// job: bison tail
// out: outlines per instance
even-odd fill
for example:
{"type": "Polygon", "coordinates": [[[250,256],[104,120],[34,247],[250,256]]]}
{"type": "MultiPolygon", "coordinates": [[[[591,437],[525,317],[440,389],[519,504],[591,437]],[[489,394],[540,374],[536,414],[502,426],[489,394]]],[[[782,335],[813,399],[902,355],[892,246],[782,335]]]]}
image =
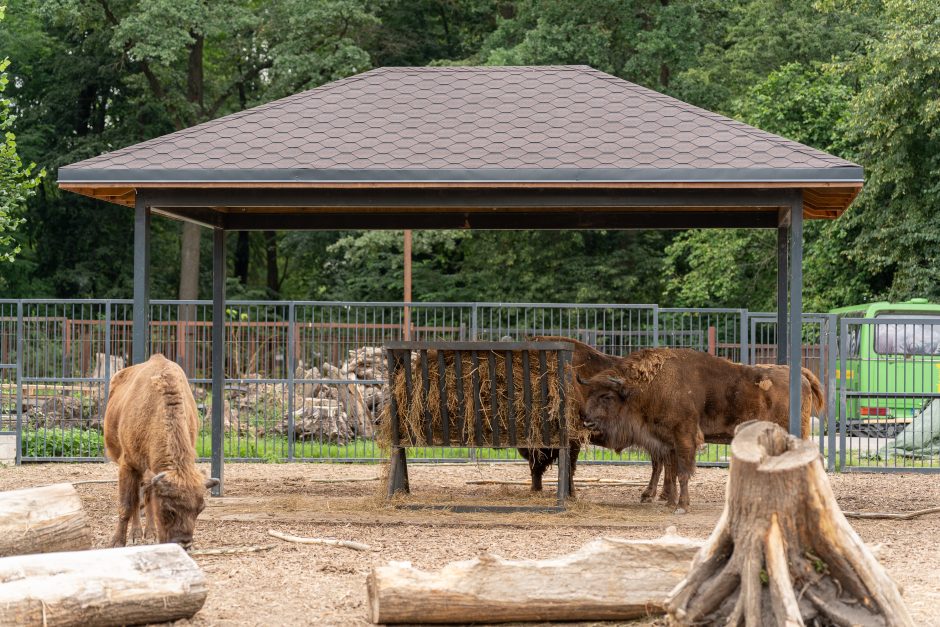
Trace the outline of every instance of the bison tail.
{"type": "Polygon", "coordinates": [[[809,381],[813,400],[813,411],[819,412],[825,407],[825,398],[820,380],[818,378],[812,371],[807,368],[803,367],[802,372],[803,376],[809,381]]]}

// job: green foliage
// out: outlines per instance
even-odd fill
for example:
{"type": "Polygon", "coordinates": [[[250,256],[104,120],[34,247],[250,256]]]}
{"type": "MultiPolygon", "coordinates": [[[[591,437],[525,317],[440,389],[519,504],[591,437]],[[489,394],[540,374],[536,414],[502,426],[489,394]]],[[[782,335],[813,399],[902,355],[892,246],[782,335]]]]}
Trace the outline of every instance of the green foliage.
{"type": "MultiPolygon", "coordinates": [[[[10,82],[6,71],[10,64],[10,59],[1,59],[0,64],[0,132],[4,136],[0,140],[0,260],[12,261],[20,249],[12,235],[23,222],[21,213],[26,200],[33,195],[45,170],[35,173],[35,163],[25,166],[17,150],[16,136],[12,130],[15,118],[13,102],[1,96],[10,82]]],[[[5,7],[0,6],[0,22],[5,18],[5,7]]]]}
{"type": "Polygon", "coordinates": [[[858,157],[867,168],[868,180],[861,196],[847,216],[847,226],[855,236],[852,248],[855,259],[870,275],[887,277],[885,283],[877,286],[880,295],[897,301],[917,296],[933,299],[940,297],[940,283],[937,279],[940,262],[940,93],[940,3],[891,0],[885,3],[887,21],[884,34],[870,46],[867,54],[856,59],[851,68],[860,75],[860,89],[851,111],[854,121],[852,138],[858,145],[858,157]]]}
{"type": "Polygon", "coordinates": [[[104,443],[102,434],[94,430],[85,430],[77,428],[44,428],[35,430],[23,429],[21,452],[23,458],[44,457],[100,457],[104,455],[104,443]]]}
{"type": "MultiPolygon", "coordinates": [[[[0,206],[0,251],[22,250],[13,264],[0,264],[0,288],[5,296],[128,297],[131,290],[131,211],[57,190],[52,176],[37,184],[37,169],[49,170],[380,65],[583,63],[865,165],[869,180],[861,197],[840,220],[805,224],[804,303],[817,310],[871,298],[940,297],[940,282],[936,281],[940,176],[938,133],[939,4],[900,0],[581,0],[309,0],[206,2],[199,0],[13,0],[0,36],[0,54],[14,59],[0,119],[8,134],[0,167],[0,186],[15,179],[18,191],[3,194],[0,206]]],[[[774,307],[774,234],[741,230],[674,233],[608,232],[439,232],[414,234],[414,299],[419,300],[509,300],[657,302],[667,305],[774,307]]],[[[342,233],[234,234],[229,247],[237,279],[229,287],[231,298],[401,299],[401,233],[342,233]]],[[[181,271],[179,225],[158,218],[154,222],[152,296],[175,297],[181,271]]],[[[203,238],[199,281],[204,295],[211,285],[208,238],[203,238]]]]}

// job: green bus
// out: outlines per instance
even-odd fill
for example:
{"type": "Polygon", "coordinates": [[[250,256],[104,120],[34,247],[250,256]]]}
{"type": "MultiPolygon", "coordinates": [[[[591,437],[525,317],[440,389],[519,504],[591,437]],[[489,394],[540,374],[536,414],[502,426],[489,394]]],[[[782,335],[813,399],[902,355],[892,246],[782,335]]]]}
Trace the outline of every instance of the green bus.
{"type": "MultiPolygon", "coordinates": [[[[847,430],[848,434],[875,437],[894,437],[930,400],[917,394],[940,392],[940,304],[929,303],[925,298],[915,298],[901,303],[882,302],[838,308],[830,311],[840,317],[874,319],[881,317],[893,319],[892,323],[875,323],[849,324],[846,352],[845,382],[847,391],[861,394],[848,397],[846,404],[847,430]]],[[[837,367],[837,386],[841,391],[842,381],[841,370],[837,367]]]]}

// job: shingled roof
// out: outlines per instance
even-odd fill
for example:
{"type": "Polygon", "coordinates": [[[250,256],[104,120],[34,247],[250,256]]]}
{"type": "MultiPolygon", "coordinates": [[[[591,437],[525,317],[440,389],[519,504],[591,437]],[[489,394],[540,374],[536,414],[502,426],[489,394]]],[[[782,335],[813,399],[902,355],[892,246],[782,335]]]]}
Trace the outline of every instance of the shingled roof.
{"type": "Polygon", "coordinates": [[[834,208],[844,209],[862,183],[862,168],[852,163],[585,66],[380,68],[196,126],[63,167],[58,171],[61,186],[81,192],[107,187],[135,188],[171,184],[187,185],[232,183],[237,185],[377,183],[521,183],[542,184],[621,183],[666,185],[703,183],[840,185],[845,188],[834,208]]]}

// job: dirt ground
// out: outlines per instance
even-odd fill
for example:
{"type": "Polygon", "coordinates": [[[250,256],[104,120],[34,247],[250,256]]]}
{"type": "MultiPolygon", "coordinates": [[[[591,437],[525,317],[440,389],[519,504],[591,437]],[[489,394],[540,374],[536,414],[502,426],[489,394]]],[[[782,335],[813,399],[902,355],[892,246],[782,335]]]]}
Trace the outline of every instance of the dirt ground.
{"type": "MultiPolygon", "coordinates": [[[[558,514],[459,514],[445,511],[393,509],[380,496],[381,480],[331,483],[323,480],[366,479],[381,476],[382,466],[329,464],[227,464],[225,470],[225,498],[212,499],[198,521],[195,549],[245,545],[274,545],[273,549],[260,553],[195,557],[210,581],[210,594],[203,609],[190,621],[179,621],[179,625],[367,625],[365,579],[371,568],[392,560],[412,562],[416,567],[430,569],[488,552],[511,558],[545,558],[571,552],[595,537],[656,538],[671,524],[687,537],[703,539],[710,533],[722,509],[727,471],[720,469],[700,469],[691,483],[692,512],[678,517],[660,504],[639,504],[640,487],[627,486],[582,488],[569,512],[558,514]],[[269,528],[303,536],[339,538],[369,543],[380,550],[371,554],[328,546],[292,544],[267,536],[269,528]]],[[[851,521],[868,545],[880,545],[878,557],[902,588],[916,625],[940,625],[936,610],[940,603],[940,515],[908,521],[851,521]]],[[[525,486],[474,486],[465,481],[480,479],[528,480],[528,467],[521,464],[410,465],[411,502],[462,503],[494,501],[504,504],[553,504],[550,491],[541,496],[530,495],[525,486]]],[[[866,511],[907,511],[940,505],[940,479],[937,475],[845,474],[830,477],[843,510],[866,511]]],[[[44,464],[0,469],[0,490],[117,477],[115,464],[44,464]]],[[[77,484],[93,526],[96,547],[106,547],[116,519],[116,484],[77,484]]],[[[648,467],[580,466],[577,476],[646,481],[648,467]]],[[[654,618],[628,624],[656,624],[654,618]]]]}

